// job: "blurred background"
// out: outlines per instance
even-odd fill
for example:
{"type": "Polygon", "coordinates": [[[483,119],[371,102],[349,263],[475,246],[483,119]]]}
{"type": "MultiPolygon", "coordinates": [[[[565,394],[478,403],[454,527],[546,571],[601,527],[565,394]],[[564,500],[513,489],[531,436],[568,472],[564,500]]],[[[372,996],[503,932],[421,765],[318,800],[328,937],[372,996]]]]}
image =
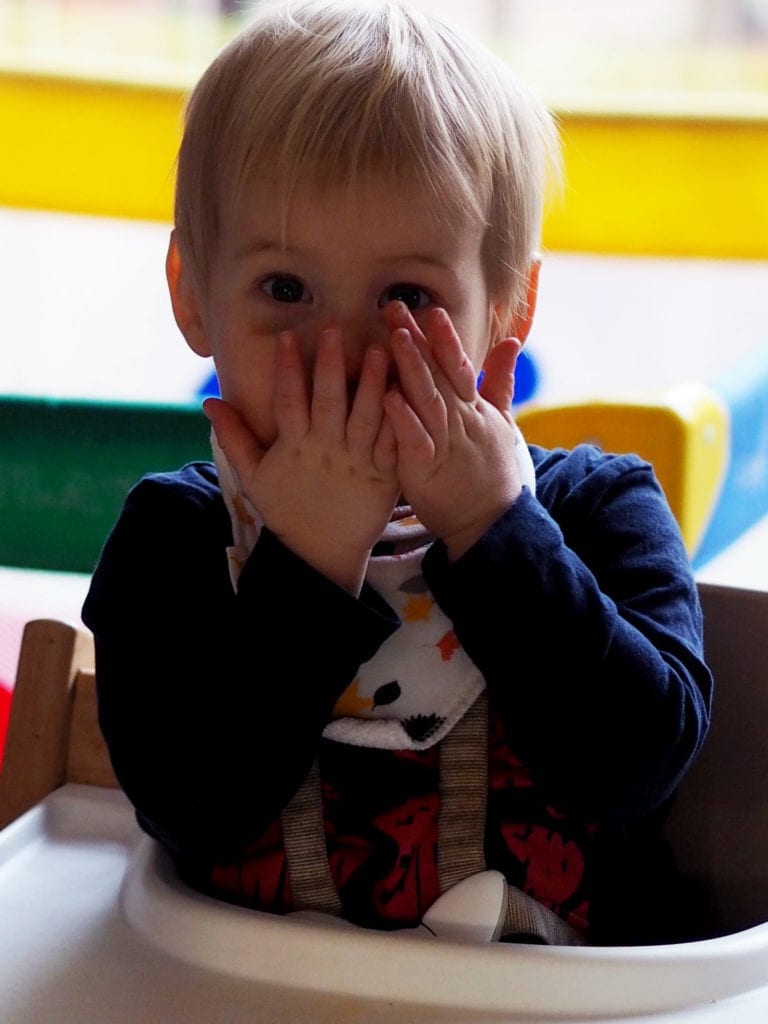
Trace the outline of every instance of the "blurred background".
{"type": "MultiPolygon", "coordinates": [[[[602,401],[658,402],[682,384],[709,389],[724,415],[717,481],[708,483],[704,521],[714,516],[712,530],[690,546],[701,578],[768,588],[768,0],[419,0],[424,8],[453,20],[492,47],[538,91],[560,120],[566,185],[546,215],[540,304],[527,351],[532,371],[522,408],[602,401]]],[[[41,606],[39,584],[12,568],[50,570],[43,594],[46,614],[62,608],[76,618],[87,576],[127,486],[143,470],[172,468],[176,450],[157,448],[158,436],[172,443],[189,412],[195,420],[191,449],[205,457],[207,442],[195,412],[213,369],[186,350],[172,320],[162,268],[171,218],[174,165],[186,92],[220,47],[245,23],[255,5],[228,0],[0,0],[0,567],[0,687],[12,677],[12,657],[21,622],[41,606]],[[175,420],[138,420],[134,408],[172,409],[175,420]],[[87,403],[98,404],[106,418],[94,429],[87,403]],[[127,437],[138,438],[131,464],[124,457],[127,437]],[[80,573],[69,587],[63,568],[80,573]]],[[[697,463],[688,442],[712,445],[719,428],[701,420],[674,451],[677,469],[697,463]]],[[[635,448],[657,437],[647,425],[635,448]]],[[[613,426],[628,418],[617,410],[613,426]]]]}
{"type": "MultiPolygon", "coordinates": [[[[754,344],[766,317],[764,260],[768,259],[768,0],[644,0],[643,4],[607,0],[418,0],[424,8],[454,20],[500,53],[533,85],[561,120],[566,188],[549,208],[543,240],[549,259],[543,276],[540,313],[529,351],[540,356],[541,396],[553,401],[617,387],[664,388],[687,370],[709,379],[754,344]],[[653,307],[653,337],[649,339],[642,311],[653,307]],[[681,334],[696,338],[695,348],[683,343],[681,334]]],[[[177,342],[165,295],[161,261],[171,215],[174,162],[186,92],[221,45],[244,24],[255,4],[232,0],[0,0],[0,293],[4,335],[19,342],[0,351],[0,393],[186,402],[206,372],[177,342]]]]}
{"type": "MultiPolygon", "coordinates": [[[[601,0],[478,0],[470,5],[459,0],[420,0],[419,6],[453,21],[510,57],[553,104],[622,98],[633,105],[679,92],[677,102],[687,109],[696,95],[712,109],[718,107],[726,93],[751,107],[767,90],[766,45],[768,38],[768,2],[764,0],[646,0],[641,4],[601,0]]],[[[1,0],[0,7],[0,56],[6,68],[116,76],[147,81],[194,78],[219,45],[242,25],[255,4],[236,0],[1,0]]]]}

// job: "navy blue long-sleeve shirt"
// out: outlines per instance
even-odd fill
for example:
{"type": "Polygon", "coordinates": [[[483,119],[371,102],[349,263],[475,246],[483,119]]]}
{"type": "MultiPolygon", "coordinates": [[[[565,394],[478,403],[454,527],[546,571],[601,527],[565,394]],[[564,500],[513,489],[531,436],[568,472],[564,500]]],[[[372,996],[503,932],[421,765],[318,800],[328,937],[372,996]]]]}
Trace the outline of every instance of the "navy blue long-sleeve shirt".
{"type": "MultiPolygon", "coordinates": [[[[258,862],[284,808],[319,755],[334,815],[332,834],[365,832],[365,850],[335,858],[346,912],[361,923],[382,925],[382,901],[389,900],[389,927],[409,885],[389,861],[404,859],[401,833],[388,824],[391,810],[406,807],[412,788],[427,816],[436,782],[434,759],[347,747],[321,739],[336,699],[399,624],[393,612],[369,586],[355,599],[300,560],[265,529],[232,591],[225,552],[232,533],[212,464],[195,463],[175,473],[147,477],[133,490],[103,552],[82,616],[95,635],[101,723],[118,777],[146,829],[172,851],[191,877],[218,878],[227,897],[226,872],[211,875],[207,866],[227,864],[258,862]]],[[[588,445],[571,451],[532,449],[538,493],[525,492],[463,557],[451,565],[441,542],[433,544],[423,562],[424,577],[464,648],[486,678],[495,742],[490,751],[523,766],[524,779],[492,772],[486,835],[486,861],[536,895],[537,850],[558,843],[580,883],[553,909],[577,919],[588,901],[595,935],[611,934],[609,907],[643,889],[637,873],[650,870],[657,817],[704,740],[709,718],[711,679],[702,657],[701,612],[681,536],[649,467],[633,456],[606,456],[588,445]]],[[[231,891],[229,897],[263,906],[264,900],[231,891]]],[[[275,909],[285,902],[273,893],[275,909]]]]}

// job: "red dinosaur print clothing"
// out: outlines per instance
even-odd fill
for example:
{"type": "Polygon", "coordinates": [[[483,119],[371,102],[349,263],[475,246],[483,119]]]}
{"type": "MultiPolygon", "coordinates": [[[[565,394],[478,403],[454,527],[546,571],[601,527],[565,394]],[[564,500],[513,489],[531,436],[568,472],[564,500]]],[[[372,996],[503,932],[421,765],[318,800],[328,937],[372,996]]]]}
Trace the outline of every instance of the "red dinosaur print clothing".
{"type": "MultiPolygon", "coordinates": [[[[326,837],[332,874],[342,899],[345,916],[359,925],[380,928],[414,927],[439,895],[437,860],[439,801],[439,750],[386,752],[326,743],[321,760],[326,837]]],[[[586,867],[593,830],[576,826],[542,801],[523,763],[508,749],[500,719],[492,716],[489,749],[489,813],[486,840],[488,866],[502,871],[508,879],[584,933],[589,923],[586,867]]],[[[291,909],[290,882],[283,853],[279,823],[274,824],[241,862],[214,867],[210,881],[218,897],[270,911],[285,912],[291,909]]]]}
{"type": "Polygon", "coordinates": [[[290,883],[279,820],[275,821],[258,842],[249,847],[244,857],[235,862],[217,864],[212,867],[208,888],[211,894],[227,901],[258,908],[269,912],[282,913],[290,906],[290,883]]]}
{"type": "Polygon", "coordinates": [[[503,719],[493,715],[490,725],[489,750],[489,825],[486,840],[486,854],[489,865],[501,870],[510,882],[562,917],[576,930],[585,933],[589,925],[589,876],[587,869],[596,828],[573,821],[543,801],[522,761],[513,754],[506,741],[503,719]],[[489,826],[492,821],[498,823],[496,828],[489,826]]]}

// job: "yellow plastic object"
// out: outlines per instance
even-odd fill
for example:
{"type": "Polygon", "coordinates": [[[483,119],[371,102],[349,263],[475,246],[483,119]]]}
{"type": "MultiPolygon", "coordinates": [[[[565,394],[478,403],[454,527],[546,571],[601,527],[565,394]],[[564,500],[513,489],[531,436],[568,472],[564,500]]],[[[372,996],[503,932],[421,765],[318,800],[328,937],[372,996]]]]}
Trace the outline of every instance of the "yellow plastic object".
{"type": "Polygon", "coordinates": [[[176,151],[180,139],[185,90],[181,88],[7,72],[0,71],[0,205],[164,221],[171,220],[176,151]]]}
{"type": "Polygon", "coordinates": [[[546,249],[717,258],[765,259],[768,252],[768,191],[765,187],[765,169],[768,158],[768,118],[729,119],[724,117],[666,116],[647,117],[606,113],[601,115],[566,113],[560,118],[564,147],[565,189],[561,202],[551,203],[544,222],[544,242],[546,249]]]}
{"type": "MultiPolygon", "coordinates": [[[[552,202],[544,223],[544,246],[558,250],[765,259],[768,255],[768,191],[764,183],[768,152],[768,119],[661,115],[654,117],[612,113],[593,114],[564,111],[559,116],[563,139],[566,189],[561,201],[552,202]]],[[[162,84],[135,83],[0,69],[0,205],[167,221],[171,219],[175,155],[180,135],[184,96],[194,79],[162,84]]]]}
{"type": "Polygon", "coordinates": [[[527,407],[518,413],[517,420],[528,442],[546,447],[571,447],[584,442],[594,443],[606,451],[616,453],[634,452],[651,463],[679,525],[689,554],[694,554],[715,508],[728,465],[730,445],[730,423],[728,410],[721,398],[707,386],[692,383],[679,385],[655,400],[597,400],[552,407],[527,407]]]}

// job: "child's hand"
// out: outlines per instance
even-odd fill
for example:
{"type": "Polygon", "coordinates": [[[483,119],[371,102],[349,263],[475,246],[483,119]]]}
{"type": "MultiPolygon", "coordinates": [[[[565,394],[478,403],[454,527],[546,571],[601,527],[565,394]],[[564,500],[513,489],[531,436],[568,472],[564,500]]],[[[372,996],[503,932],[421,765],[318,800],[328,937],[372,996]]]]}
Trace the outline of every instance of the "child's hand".
{"type": "Polygon", "coordinates": [[[522,488],[516,459],[514,422],[510,407],[514,389],[514,367],[521,344],[511,337],[497,344],[486,358],[484,379],[479,393],[476,387],[476,373],[445,310],[435,309],[423,319],[423,333],[410,316],[404,319],[402,309],[387,316],[389,325],[408,323],[393,330],[392,351],[399,375],[400,389],[388,391],[383,402],[397,441],[397,473],[406,497],[420,520],[447,545],[449,558],[454,561],[472,545],[519,495],[522,488]]]}
{"type": "Polygon", "coordinates": [[[323,574],[356,595],[360,591],[371,549],[389,521],[400,490],[395,474],[395,437],[383,409],[389,360],[385,350],[373,345],[366,352],[358,384],[349,414],[342,332],[330,329],[322,332],[316,356],[311,397],[307,395],[306,375],[297,337],[290,332],[280,335],[276,347],[274,404],[277,438],[265,451],[235,410],[222,401],[207,401],[205,408],[221,446],[238,477],[241,488],[259,512],[266,526],[289,548],[323,574]]]}

